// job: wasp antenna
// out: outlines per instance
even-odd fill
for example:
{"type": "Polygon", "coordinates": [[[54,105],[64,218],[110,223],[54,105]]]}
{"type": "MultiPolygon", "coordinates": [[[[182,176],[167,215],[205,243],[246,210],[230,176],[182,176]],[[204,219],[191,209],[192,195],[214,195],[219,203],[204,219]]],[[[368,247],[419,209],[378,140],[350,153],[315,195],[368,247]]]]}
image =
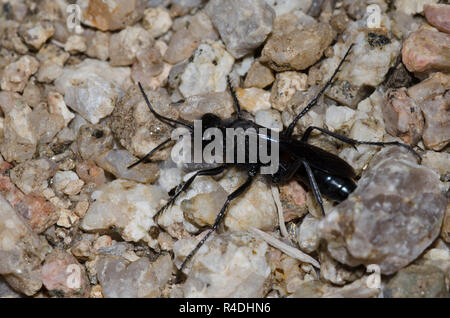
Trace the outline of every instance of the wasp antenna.
{"type": "Polygon", "coordinates": [[[173,119],[166,117],[156,112],[153,108],[142,86],[140,82],[138,82],[138,85],[140,89],[146,103],[150,111],[153,113],[155,117],[162,121],[166,123],[169,122],[169,123],[181,125],[186,127],[192,131],[194,130],[194,129],[193,125],[186,123],[173,119]]]}
{"type": "Polygon", "coordinates": [[[239,118],[241,118],[241,110],[240,105],[238,100],[234,89],[231,84],[231,80],[228,74],[227,79],[227,83],[231,94],[233,99],[233,102],[235,106],[238,117],[239,118]]]}

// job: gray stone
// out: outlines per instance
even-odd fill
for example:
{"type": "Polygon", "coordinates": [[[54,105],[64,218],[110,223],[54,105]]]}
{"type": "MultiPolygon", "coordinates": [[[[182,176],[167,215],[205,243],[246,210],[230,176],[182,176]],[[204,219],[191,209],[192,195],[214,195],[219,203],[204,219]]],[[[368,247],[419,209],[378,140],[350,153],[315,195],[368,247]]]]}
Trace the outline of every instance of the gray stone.
{"type": "Polygon", "coordinates": [[[84,61],[70,68],[64,68],[63,74],[55,80],[55,85],[59,93],[64,94],[64,99],[67,105],[84,117],[87,120],[94,124],[98,123],[101,119],[109,115],[113,111],[116,101],[123,95],[123,91],[127,89],[131,84],[130,73],[130,68],[122,67],[113,68],[106,62],[90,59],[85,59],[84,61]]]}
{"type": "Polygon", "coordinates": [[[384,296],[388,298],[449,298],[450,296],[445,283],[445,274],[437,267],[429,265],[411,265],[399,271],[390,281],[386,286],[384,290],[384,296]]]}
{"type": "Polygon", "coordinates": [[[80,6],[82,13],[82,22],[87,25],[103,31],[111,30],[112,31],[122,29],[137,22],[137,21],[143,17],[145,5],[144,0],[113,0],[106,2],[102,0],[77,0],[77,4],[80,6]]]}
{"type": "Polygon", "coordinates": [[[159,178],[159,167],[154,163],[142,163],[128,170],[128,167],[139,159],[132,155],[126,150],[113,149],[96,158],[96,162],[100,167],[116,176],[117,178],[130,180],[145,183],[152,183],[159,178]]]}
{"type": "Polygon", "coordinates": [[[227,86],[226,76],[231,72],[234,63],[234,59],[225,49],[219,41],[201,44],[195,52],[193,61],[187,65],[181,77],[181,82],[179,89],[185,98],[190,96],[214,92],[222,92],[226,90],[227,86]]]}
{"type": "Polygon", "coordinates": [[[271,68],[277,71],[296,70],[304,70],[319,60],[322,56],[326,48],[332,43],[334,36],[332,27],[326,23],[317,23],[304,26],[299,22],[294,28],[290,25],[293,21],[285,21],[286,26],[280,26],[276,28],[266,43],[262,52],[261,62],[268,64],[271,68]]]}
{"type": "Polygon", "coordinates": [[[157,245],[157,241],[150,236],[149,231],[151,227],[156,225],[153,219],[154,216],[166,198],[166,193],[160,188],[156,186],[149,186],[126,180],[117,179],[103,186],[92,194],[91,199],[96,200],[90,206],[80,225],[83,230],[96,232],[101,231],[108,230],[112,227],[119,231],[124,240],[136,242],[142,241],[146,242],[154,249],[157,245]]]}
{"type": "Polygon", "coordinates": [[[79,263],[74,256],[61,249],[54,249],[46,258],[41,270],[43,283],[45,287],[49,292],[52,295],[59,297],[87,297],[89,290],[89,283],[84,266],[79,263]]]}
{"type": "Polygon", "coordinates": [[[77,139],[78,150],[82,158],[86,160],[95,159],[104,153],[112,149],[114,144],[112,135],[110,129],[99,124],[95,125],[84,125],[79,129],[77,139]]]}
{"type": "Polygon", "coordinates": [[[228,91],[223,92],[217,92],[191,96],[187,98],[180,108],[180,117],[188,121],[199,120],[204,114],[208,113],[212,113],[223,118],[230,118],[235,111],[234,106],[231,95],[228,91]]]}
{"type": "MultiPolygon", "coordinates": [[[[109,119],[111,129],[115,137],[123,147],[136,157],[143,157],[163,141],[169,137],[171,132],[171,127],[155,118],[148,108],[142,96],[142,94],[137,86],[131,86],[124,97],[119,101],[109,119]]],[[[151,104],[157,112],[170,118],[178,119],[178,111],[173,107],[169,106],[169,98],[165,90],[161,89],[156,91],[145,90],[151,104]]],[[[169,152],[164,149],[152,155],[152,160],[164,160],[169,156],[169,152]]]]}
{"type": "Polygon", "coordinates": [[[236,58],[240,58],[251,52],[263,43],[272,30],[272,26],[275,14],[271,7],[265,1],[259,0],[211,0],[206,7],[206,11],[214,25],[219,32],[222,39],[226,45],[228,51],[236,58]]]}
{"type": "MultiPolygon", "coordinates": [[[[267,284],[270,279],[270,267],[266,258],[266,254],[268,250],[268,245],[264,242],[256,239],[245,233],[239,232],[231,232],[211,237],[200,250],[192,261],[192,266],[189,272],[188,277],[183,287],[184,297],[238,297],[242,298],[255,297],[263,297],[267,291],[267,284]]],[[[184,258],[196,244],[197,240],[189,240],[179,241],[175,243],[174,250],[177,259],[184,258]]]]}
{"type": "Polygon", "coordinates": [[[133,262],[131,262],[122,257],[101,257],[96,266],[97,275],[102,288],[103,296],[109,298],[135,298],[161,297],[162,290],[170,278],[172,273],[172,262],[170,256],[166,255],[158,258],[155,262],[151,263],[148,258],[143,257],[133,262]]]}
{"type": "Polygon", "coordinates": [[[338,205],[320,222],[318,227],[320,234],[328,243],[327,248],[331,255],[340,262],[352,266],[378,264],[383,274],[393,274],[416,259],[436,238],[439,234],[446,207],[446,199],[441,193],[439,186],[439,176],[430,169],[416,164],[414,156],[402,148],[398,147],[389,147],[381,151],[373,158],[369,168],[358,182],[358,187],[347,199],[338,205]]]}
{"type": "Polygon", "coordinates": [[[40,265],[50,248],[44,241],[39,238],[16,212],[4,198],[3,195],[0,195],[0,236],[2,239],[0,242],[0,273],[11,287],[29,296],[33,295],[42,287],[41,270],[40,265]]]}

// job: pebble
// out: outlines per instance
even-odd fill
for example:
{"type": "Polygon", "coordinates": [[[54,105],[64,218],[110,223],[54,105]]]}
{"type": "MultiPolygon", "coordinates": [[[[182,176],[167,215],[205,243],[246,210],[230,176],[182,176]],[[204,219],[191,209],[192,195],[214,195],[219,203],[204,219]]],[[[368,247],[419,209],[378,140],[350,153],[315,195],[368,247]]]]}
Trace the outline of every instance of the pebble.
{"type": "Polygon", "coordinates": [[[450,119],[448,109],[450,101],[450,94],[448,90],[450,87],[450,76],[441,72],[435,73],[420,83],[408,88],[408,95],[415,101],[416,105],[419,105],[423,113],[425,121],[423,136],[423,140],[426,148],[438,151],[444,148],[450,141],[450,119]]]}
{"type": "Polygon", "coordinates": [[[134,61],[137,55],[143,51],[148,50],[152,44],[152,38],[147,30],[138,26],[129,26],[117,33],[112,34],[110,38],[109,52],[110,62],[109,62],[111,66],[125,66],[133,64],[134,61]]]}
{"type": "Polygon", "coordinates": [[[99,186],[103,185],[106,181],[106,179],[105,174],[103,169],[95,165],[95,163],[91,161],[82,161],[76,165],[76,172],[80,179],[83,180],[86,184],[93,183],[98,187],[99,186]]]}
{"type": "Polygon", "coordinates": [[[123,90],[127,89],[130,84],[130,69],[122,67],[120,68],[111,68],[107,62],[90,59],[86,59],[74,67],[69,68],[65,67],[62,75],[56,79],[55,85],[59,93],[64,94],[64,99],[67,105],[77,112],[87,120],[94,124],[98,123],[101,119],[109,115],[114,109],[115,103],[123,94],[123,90]]]}
{"type": "Polygon", "coordinates": [[[24,89],[22,94],[23,98],[27,101],[28,105],[33,108],[38,105],[41,101],[41,90],[37,84],[36,81],[36,77],[32,76],[26,85],[24,89]]]}
{"type": "Polygon", "coordinates": [[[12,181],[23,193],[28,194],[41,194],[48,186],[48,180],[55,175],[56,171],[56,164],[52,161],[46,158],[40,158],[42,159],[31,160],[21,163],[17,165],[11,170],[9,175],[12,181]]]}
{"type": "Polygon", "coordinates": [[[82,53],[86,51],[87,50],[87,46],[86,41],[84,37],[79,35],[73,35],[69,36],[64,46],[64,50],[69,53],[73,55],[78,53],[82,53]]]}
{"type": "MultiPolygon", "coordinates": [[[[264,242],[256,239],[248,234],[240,232],[233,232],[212,236],[197,253],[193,260],[187,279],[183,287],[184,297],[190,298],[207,297],[230,297],[249,298],[263,297],[268,290],[266,290],[266,284],[270,279],[271,270],[266,258],[266,254],[268,250],[268,245],[264,242]]],[[[186,240],[182,241],[177,241],[174,246],[174,250],[177,260],[183,259],[195,245],[197,240],[186,240]]]]}
{"type": "Polygon", "coordinates": [[[36,56],[40,62],[40,66],[38,71],[36,77],[39,82],[46,83],[50,83],[63,74],[63,67],[66,62],[71,55],[60,48],[53,44],[47,44],[40,49],[36,56]]]}
{"type": "Polygon", "coordinates": [[[344,266],[333,259],[327,251],[320,251],[319,256],[320,265],[321,265],[320,269],[321,279],[327,282],[331,283],[335,285],[342,286],[352,282],[356,280],[361,277],[364,273],[364,269],[362,267],[355,269],[348,267],[344,266]]]}
{"type": "MultiPolygon", "coordinates": [[[[125,96],[120,99],[110,117],[110,126],[115,138],[119,141],[122,146],[135,156],[139,157],[143,157],[163,141],[170,136],[171,130],[170,126],[157,120],[148,108],[137,86],[131,86],[128,90],[125,96]]],[[[178,111],[172,107],[169,107],[169,98],[165,90],[149,91],[146,92],[150,102],[156,111],[163,115],[174,119],[178,119],[178,111]]],[[[154,160],[164,160],[169,156],[170,152],[165,149],[156,153],[152,158],[154,160]]]]}
{"type": "Polygon", "coordinates": [[[89,283],[84,266],[79,263],[74,256],[64,250],[58,249],[54,249],[46,258],[41,270],[43,284],[51,296],[62,297],[86,297],[89,293],[89,283]]]}
{"type": "Polygon", "coordinates": [[[50,248],[48,244],[36,234],[30,228],[5,199],[2,194],[0,196],[0,235],[2,239],[0,242],[0,252],[2,256],[0,259],[0,273],[14,290],[18,291],[28,296],[34,295],[42,286],[41,269],[40,265],[44,259],[45,255],[49,252],[50,248]]]}
{"type": "Polygon", "coordinates": [[[143,0],[113,0],[106,2],[102,0],[80,0],[76,3],[81,7],[82,15],[82,22],[87,25],[103,31],[113,31],[120,30],[139,21],[143,16],[145,5],[143,0]]]}
{"type": "Polygon", "coordinates": [[[439,190],[439,176],[430,169],[416,164],[413,155],[399,147],[389,147],[381,151],[372,159],[369,169],[365,171],[358,183],[358,187],[348,198],[333,209],[318,225],[320,236],[333,244],[328,244],[328,250],[333,257],[340,262],[352,266],[363,264],[379,264],[382,274],[393,274],[417,258],[434,240],[439,234],[445,210],[446,200],[439,190]],[[351,224],[344,227],[340,224],[351,224]]]}
{"type": "Polygon", "coordinates": [[[227,86],[226,76],[231,72],[234,63],[234,59],[224,48],[220,42],[202,43],[194,53],[193,61],[187,65],[181,77],[181,82],[179,89],[185,98],[191,96],[214,92],[222,92],[226,90],[227,86]]]}
{"type": "Polygon", "coordinates": [[[240,105],[242,109],[247,111],[253,115],[255,115],[258,111],[263,110],[269,110],[271,107],[270,96],[270,92],[259,88],[236,88],[236,95],[238,99],[240,105]]]}
{"type": "Polygon", "coordinates": [[[421,18],[417,16],[413,16],[397,10],[390,13],[390,17],[392,22],[392,27],[391,27],[393,35],[394,35],[398,38],[403,40],[407,37],[412,33],[416,31],[422,27],[427,26],[427,23],[421,18]]]}
{"type": "Polygon", "coordinates": [[[97,190],[92,194],[91,199],[96,200],[90,206],[85,216],[80,223],[80,227],[86,231],[100,231],[110,229],[112,226],[117,229],[124,240],[133,242],[146,241],[152,248],[156,247],[157,241],[150,236],[148,232],[151,227],[156,225],[153,218],[164,199],[166,199],[166,194],[158,186],[149,186],[136,183],[128,180],[116,179],[97,190]]]}
{"type": "Polygon", "coordinates": [[[450,173],[450,169],[448,165],[450,161],[450,154],[445,152],[426,151],[425,153],[421,154],[422,158],[422,164],[432,169],[439,174],[443,178],[448,174],[450,173]]]}
{"type": "Polygon", "coordinates": [[[93,58],[97,58],[105,62],[109,57],[110,37],[110,33],[100,31],[96,31],[95,34],[88,39],[87,44],[86,55],[93,58]]]}
{"type": "Polygon", "coordinates": [[[271,69],[263,65],[259,61],[255,61],[251,66],[248,72],[244,82],[244,88],[249,88],[253,87],[258,88],[265,88],[274,82],[275,78],[273,75],[271,69]]]}
{"type": "Polygon", "coordinates": [[[39,50],[42,46],[49,38],[53,36],[55,30],[51,22],[47,21],[41,21],[37,22],[31,22],[21,25],[19,32],[26,44],[35,49],[35,50],[39,50]]]}
{"type": "Polygon", "coordinates": [[[283,125],[280,113],[276,110],[272,109],[261,109],[263,110],[258,110],[255,115],[255,122],[259,125],[269,128],[276,131],[281,132],[283,129],[283,125]]]}
{"type": "Polygon", "coordinates": [[[83,180],[80,180],[78,176],[75,172],[71,171],[57,171],[53,178],[53,186],[54,190],[62,192],[68,195],[74,195],[78,194],[81,190],[84,184],[83,180]]]}
{"type": "Polygon", "coordinates": [[[447,207],[445,215],[442,229],[441,234],[442,239],[447,243],[450,243],[450,209],[447,207]]]}
{"type": "Polygon", "coordinates": [[[302,283],[317,279],[313,275],[315,274],[314,269],[308,267],[308,265],[302,263],[294,258],[290,257],[278,250],[273,249],[269,249],[269,259],[272,272],[272,280],[273,288],[279,292],[281,296],[287,296],[295,292],[302,283]],[[312,276],[310,272],[314,273],[312,276]]]}
{"type": "Polygon", "coordinates": [[[285,222],[288,222],[302,217],[307,212],[306,201],[306,192],[302,186],[295,180],[291,180],[285,184],[284,184],[279,187],[280,193],[280,200],[282,204],[284,218],[285,222]]]}
{"type": "Polygon", "coordinates": [[[271,188],[265,183],[263,178],[259,178],[254,180],[250,188],[241,196],[230,203],[224,223],[227,229],[231,231],[246,231],[250,227],[254,227],[263,231],[273,231],[278,225],[278,216],[276,206],[272,194],[271,188]]]}
{"type": "Polygon", "coordinates": [[[444,4],[428,5],[424,5],[424,13],[428,23],[435,27],[440,31],[450,33],[450,18],[449,20],[450,12],[450,5],[442,3],[444,4]]]}
{"type": "Polygon", "coordinates": [[[211,178],[207,178],[205,177],[192,185],[193,191],[198,192],[194,196],[190,193],[187,194],[187,198],[181,201],[180,206],[183,211],[183,214],[186,220],[191,223],[200,228],[208,225],[212,226],[220,210],[227,199],[228,194],[219,183],[211,178]]]}
{"type": "Polygon", "coordinates": [[[281,15],[299,10],[304,11],[302,12],[307,12],[313,2],[313,0],[266,0],[267,4],[271,6],[275,12],[277,17],[281,16],[281,15]]]}
{"type": "Polygon", "coordinates": [[[64,120],[63,116],[57,113],[49,113],[48,109],[48,105],[45,103],[39,103],[33,110],[30,116],[30,121],[34,131],[35,135],[38,140],[38,144],[43,144],[51,142],[58,132],[62,130],[64,126],[64,120]]]}
{"type": "Polygon", "coordinates": [[[448,53],[450,49],[450,37],[448,34],[441,32],[423,28],[410,34],[404,42],[402,50],[402,60],[406,67],[410,72],[429,73],[438,71],[449,72],[450,70],[450,60],[448,57],[448,53]]]}
{"type": "MultiPolygon", "coordinates": [[[[365,99],[358,104],[355,120],[347,136],[354,139],[368,141],[383,141],[383,137],[385,132],[383,117],[381,109],[381,105],[385,102],[383,95],[379,91],[375,91],[370,97],[365,99]]],[[[339,156],[352,166],[357,174],[360,174],[372,158],[377,151],[376,147],[368,145],[357,145],[356,149],[350,146],[345,147],[339,154],[339,156]]]]}
{"type": "Polygon", "coordinates": [[[194,35],[186,28],[181,28],[174,33],[171,38],[169,44],[168,49],[164,57],[165,61],[171,64],[176,64],[186,59],[190,58],[200,43],[200,39],[194,35]]]}
{"type": "Polygon", "coordinates": [[[334,132],[338,132],[342,133],[346,132],[353,126],[356,115],[355,110],[345,106],[338,106],[332,105],[327,107],[325,115],[325,124],[328,130],[334,132]]]}
{"type": "MultiPolygon", "coordinates": [[[[401,48],[401,43],[394,38],[390,38],[388,34],[372,32],[366,33],[362,28],[356,30],[354,44],[351,54],[339,73],[337,82],[327,91],[326,95],[341,104],[354,108],[367,94],[364,87],[369,86],[375,87],[382,83],[391,66],[393,66],[401,48]]],[[[339,43],[334,46],[334,56],[322,64],[321,70],[325,75],[324,80],[329,78],[334,71],[348,49],[348,45],[339,43]]]]}
{"type": "Polygon", "coordinates": [[[21,92],[23,91],[30,76],[34,74],[38,70],[39,66],[39,61],[34,57],[29,55],[25,55],[16,61],[11,63],[4,68],[2,72],[2,77],[0,81],[1,89],[6,91],[21,92]]]}
{"type": "Polygon", "coordinates": [[[395,3],[395,8],[400,11],[408,15],[421,14],[424,12],[424,8],[426,5],[435,4],[439,1],[437,0],[396,0],[395,3]]]}
{"type": "Polygon", "coordinates": [[[371,288],[367,286],[367,276],[357,280],[350,284],[346,285],[342,287],[336,287],[323,282],[318,280],[310,281],[304,283],[300,285],[298,289],[293,293],[292,298],[375,298],[379,297],[380,290],[376,288],[371,288]]]}
{"type": "Polygon", "coordinates": [[[200,11],[193,16],[187,16],[180,19],[176,20],[172,28],[174,32],[172,36],[170,37],[169,46],[163,60],[173,65],[174,65],[190,58],[201,42],[213,41],[217,41],[219,38],[209,17],[204,11],[200,11]]]}
{"type": "Polygon", "coordinates": [[[399,271],[389,282],[386,286],[383,293],[385,298],[448,298],[448,293],[445,282],[445,274],[437,267],[429,265],[411,265],[399,271]]]}
{"type": "Polygon", "coordinates": [[[305,70],[319,60],[322,56],[326,48],[332,43],[334,36],[332,27],[326,23],[320,23],[303,27],[299,26],[292,31],[292,27],[280,28],[275,29],[267,41],[261,54],[261,61],[268,64],[271,68],[277,71],[298,70],[305,70]]]}
{"type": "Polygon", "coordinates": [[[48,101],[48,105],[50,114],[54,114],[62,116],[62,117],[64,121],[64,125],[66,128],[71,121],[75,116],[67,107],[66,102],[65,104],[64,98],[60,93],[54,92],[50,92],[47,97],[48,101]]]}
{"type": "Polygon", "coordinates": [[[406,88],[399,88],[401,89],[388,91],[386,94],[386,98],[387,102],[382,104],[382,108],[386,131],[392,135],[400,137],[406,144],[416,145],[422,137],[424,126],[424,119],[419,107],[418,107],[413,99],[408,96],[406,88]]]}
{"type": "Polygon", "coordinates": [[[2,109],[5,114],[4,121],[4,137],[0,142],[0,151],[6,161],[11,162],[15,161],[18,162],[23,162],[29,159],[31,159],[36,149],[38,139],[31,121],[31,117],[32,109],[24,102],[13,95],[12,100],[15,104],[13,108],[6,110],[2,104],[2,109]]]}
{"type": "Polygon", "coordinates": [[[200,7],[204,4],[205,0],[172,0],[171,14],[176,16],[185,14],[192,10],[192,9],[200,7]]]}
{"type": "Polygon", "coordinates": [[[248,54],[261,45],[272,31],[272,27],[275,14],[271,7],[265,1],[259,0],[227,0],[223,1],[219,0],[211,0],[206,6],[206,11],[225,44],[228,51],[237,59],[242,57],[248,54]]]}
{"type": "Polygon", "coordinates": [[[163,62],[163,56],[167,49],[167,45],[161,41],[156,41],[155,45],[150,49],[139,52],[136,57],[136,60],[133,64],[131,72],[131,76],[134,82],[136,83],[140,82],[144,87],[148,87],[153,90],[155,90],[163,86],[167,83],[172,66],[173,65],[163,62]]]}
{"type": "Polygon", "coordinates": [[[147,30],[152,38],[157,38],[168,32],[172,25],[172,20],[169,13],[166,9],[162,8],[149,8],[145,10],[144,15],[142,22],[143,28],[147,30]]]}
{"type": "Polygon", "coordinates": [[[274,108],[282,112],[286,107],[291,99],[297,91],[305,91],[307,88],[307,75],[303,73],[288,71],[290,72],[285,72],[277,73],[276,78],[271,91],[270,101],[273,107],[274,108]]]}
{"type": "MultiPolygon", "coordinates": [[[[58,218],[54,204],[47,201],[44,194],[47,188],[47,182],[46,177],[39,180],[37,176],[33,176],[33,172],[26,166],[27,162],[23,167],[15,167],[10,173],[10,178],[2,171],[0,178],[0,190],[5,198],[23,219],[34,232],[41,233],[54,224],[58,218]],[[40,191],[39,193],[32,192],[25,194],[17,187],[13,184],[12,179],[19,186],[27,190],[32,189],[30,183],[40,191]]],[[[45,170],[41,172],[44,176],[49,171],[45,170]]],[[[10,168],[9,164],[6,168],[10,168]]]]}
{"type": "Polygon", "coordinates": [[[102,124],[92,125],[82,125],[78,132],[77,141],[78,151],[84,160],[94,160],[101,155],[112,149],[114,144],[113,137],[109,128],[101,125],[102,124]]]}
{"type": "Polygon", "coordinates": [[[3,298],[19,298],[23,297],[23,295],[13,289],[6,283],[5,279],[1,276],[0,277],[0,297],[3,298]]]}
{"type": "Polygon", "coordinates": [[[319,221],[318,219],[308,214],[302,221],[300,226],[297,231],[297,236],[296,238],[300,249],[307,253],[311,253],[318,249],[320,241],[320,237],[318,234],[317,228],[319,221]]]}
{"type": "Polygon", "coordinates": [[[9,50],[14,51],[20,54],[25,54],[28,52],[28,48],[19,35],[19,31],[20,23],[16,21],[10,20],[3,20],[2,23],[2,28],[0,31],[0,35],[1,41],[0,39],[1,46],[9,50]]]}
{"type": "Polygon", "coordinates": [[[122,257],[103,257],[97,262],[96,267],[97,274],[102,290],[103,296],[107,298],[139,298],[160,297],[163,289],[171,277],[173,264],[169,255],[165,255],[159,257],[155,262],[151,263],[147,257],[142,257],[135,261],[131,262],[122,257]]]}
{"type": "Polygon", "coordinates": [[[112,174],[117,178],[130,180],[143,183],[154,183],[159,177],[159,167],[154,163],[142,163],[128,170],[128,167],[139,159],[132,155],[126,150],[113,149],[104,153],[96,158],[96,162],[99,167],[112,174]]]}
{"type": "Polygon", "coordinates": [[[200,120],[202,116],[207,113],[211,113],[224,118],[230,118],[235,111],[234,104],[231,95],[228,91],[223,92],[216,92],[197,95],[187,97],[184,103],[180,107],[180,117],[188,121],[200,120]]]}

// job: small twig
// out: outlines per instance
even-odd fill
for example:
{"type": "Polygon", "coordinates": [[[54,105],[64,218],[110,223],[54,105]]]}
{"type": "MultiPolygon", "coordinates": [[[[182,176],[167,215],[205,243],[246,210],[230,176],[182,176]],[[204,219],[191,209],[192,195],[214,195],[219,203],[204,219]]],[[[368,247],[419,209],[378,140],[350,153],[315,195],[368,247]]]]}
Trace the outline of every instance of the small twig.
{"type": "Polygon", "coordinates": [[[313,258],[305,253],[283,242],[269,234],[262,231],[254,227],[250,227],[248,231],[256,236],[265,241],[270,245],[282,251],[287,255],[296,259],[302,262],[311,264],[315,267],[320,269],[320,265],[318,261],[313,258]]]}
{"type": "Polygon", "coordinates": [[[278,214],[279,225],[282,236],[290,240],[291,242],[290,236],[285,225],[283,210],[279,194],[279,192],[278,188],[274,185],[271,186],[272,193],[276,206],[278,214]]]}

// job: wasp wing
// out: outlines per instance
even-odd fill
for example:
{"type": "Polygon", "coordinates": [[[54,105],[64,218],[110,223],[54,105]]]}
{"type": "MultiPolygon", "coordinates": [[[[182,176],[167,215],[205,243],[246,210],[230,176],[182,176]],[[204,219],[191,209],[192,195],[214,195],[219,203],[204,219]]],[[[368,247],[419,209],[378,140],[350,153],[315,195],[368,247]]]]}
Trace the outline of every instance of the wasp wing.
{"type": "Polygon", "coordinates": [[[337,156],[318,147],[296,140],[289,140],[289,141],[281,143],[281,147],[288,151],[293,157],[305,159],[311,167],[323,171],[332,175],[339,176],[345,178],[355,178],[356,174],[353,168],[344,160],[337,156]]]}

